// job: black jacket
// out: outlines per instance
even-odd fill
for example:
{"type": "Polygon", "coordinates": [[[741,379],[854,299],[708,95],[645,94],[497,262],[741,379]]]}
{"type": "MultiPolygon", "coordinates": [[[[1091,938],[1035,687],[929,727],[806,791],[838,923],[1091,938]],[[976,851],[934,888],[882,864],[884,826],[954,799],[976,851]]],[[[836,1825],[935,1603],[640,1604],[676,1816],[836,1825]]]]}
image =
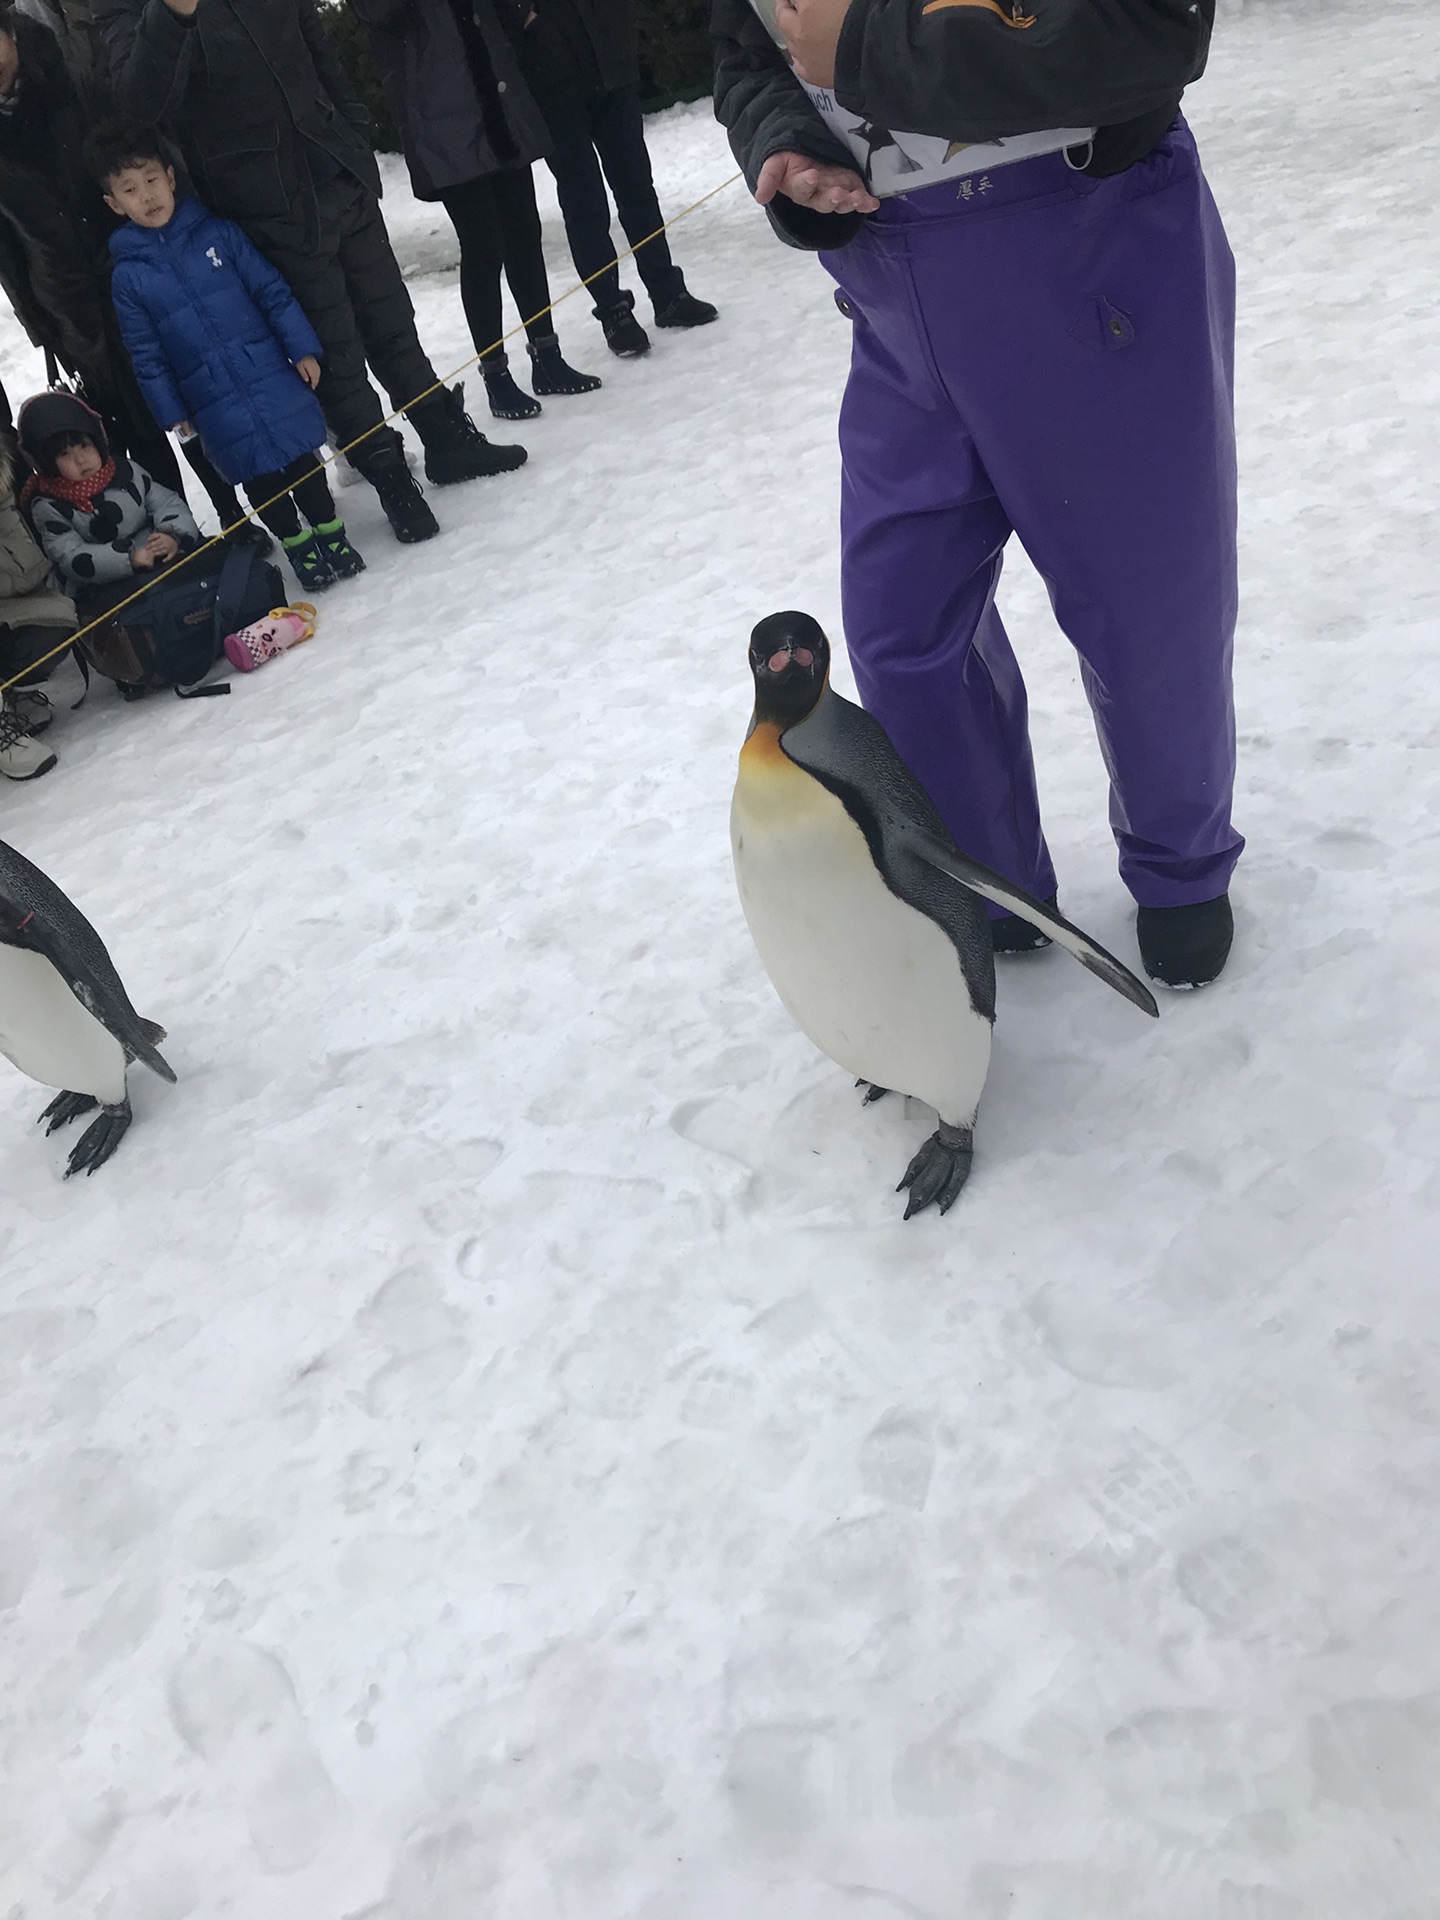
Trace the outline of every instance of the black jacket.
{"type": "Polygon", "coordinates": [[[523,78],[517,56],[488,0],[458,0],[466,10],[462,21],[452,0],[347,0],[351,10],[364,25],[395,124],[399,130],[416,197],[435,201],[443,191],[510,166],[533,163],[549,149],[542,117],[523,78]]]}
{"type": "Polygon", "coordinates": [[[106,337],[105,295],[110,270],[105,244],[110,224],[99,193],[79,158],[87,117],[54,35],[35,21],[16,14],[10,23],[19,58],[18,92],[12,113],[0,115],[0,284],[35,346],[49,349],[68,371],[82,375],[102,406],[108,401],[110,347],[106,337]]]}
{"type": "Polygon", "coordinates": [[[378,198],[382,187],[370,140],[370,121],[310,0],[202,0],[189,20],[179,18],[160,0],[97,0],[96,17],[104,37],[112,85],[125,111],[165,127],[181,144],[199,195],[210,208],[242,224],[289,218],[314,208],[315,158],[345,170],[378,198]]]}
{"type": "Polygon", "coordinates": [[[502,18],[519,55],[527,79],[537,98],[569,91],[615,91],[639,86],[639,70],[635,29],[629,0],[499,0],[502,18]],[[532,13],[536,16],[528,26],[524,23],[532,13]],[[583,41],[583,48],[577,49],[577,38],[583,41]]]}
{"type": "MultiPolygon", "coordinates": [[[[1099,129],[1087,173],[1115,174],[1147,154],[1175,117],[1183,90],[1204,71],[1213,21],[1213,0],[852,0],[837,51],[835,95],[843,107],[883,126],[968,142],[1058,127],[1092,125],[1099,129]]],[[[825,125],[746,0],[714,0],[712,26],[717,48],[715,108],[752,189],[766,157],[789,148],[853,169],[853,156],[825,125]]],[[[769,209],[774,226],[790,244],[805,248],[838,247],[853,237],[864,215],[817,214],[780,197],[769,209]]]]}

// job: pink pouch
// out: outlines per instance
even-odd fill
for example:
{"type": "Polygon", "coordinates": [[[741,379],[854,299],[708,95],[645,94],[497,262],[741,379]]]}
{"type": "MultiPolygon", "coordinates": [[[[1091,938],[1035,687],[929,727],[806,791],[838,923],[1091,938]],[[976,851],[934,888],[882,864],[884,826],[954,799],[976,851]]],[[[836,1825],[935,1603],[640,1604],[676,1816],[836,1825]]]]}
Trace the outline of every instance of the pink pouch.
{"type": "Polygon", "coordinates": [[[250,672],[281,653],[313,636],[315,629],[315,608],[308,603],[296,603],[291,606],[274,610],[236,633],[227,636],[223,642],[225,655],[238,672],[250,672]]]}

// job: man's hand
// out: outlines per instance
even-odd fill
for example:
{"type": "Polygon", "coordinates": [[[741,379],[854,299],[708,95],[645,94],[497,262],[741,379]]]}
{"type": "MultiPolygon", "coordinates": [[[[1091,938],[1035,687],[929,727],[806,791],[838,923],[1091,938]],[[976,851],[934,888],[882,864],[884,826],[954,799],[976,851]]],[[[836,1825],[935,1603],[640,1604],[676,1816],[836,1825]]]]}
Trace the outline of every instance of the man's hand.
{"type": "Polygon", "coordinates": [[[321,373],[320,363],[313,355],[306,355],[295,363],[295,369],[307,386],[313,391],[317,388],[321,373]]]}
{"type": "Polygon", "coordinates": [[[786,150],[769,155],[760,172],[754,196],[759,205],[768,205],[778,192],[800,205],[819,212],[874,212],[879,204],[857,173],[850,169],[822,162],[799,152],[786,150]]]}
{"type": "Polygon", "coordinates": [[[188,18],[194,15],[197,9],[198,0],[164,0],[164,4],[177,16],[183,18],[188,18]]]}
{"type": "Polygon", "coordinates": [[[838,42],[850,0],[777,0],[775,15],[777,28],[785,40],[793,68],[799,78],[817,87],[833,88],[838,42]]]}

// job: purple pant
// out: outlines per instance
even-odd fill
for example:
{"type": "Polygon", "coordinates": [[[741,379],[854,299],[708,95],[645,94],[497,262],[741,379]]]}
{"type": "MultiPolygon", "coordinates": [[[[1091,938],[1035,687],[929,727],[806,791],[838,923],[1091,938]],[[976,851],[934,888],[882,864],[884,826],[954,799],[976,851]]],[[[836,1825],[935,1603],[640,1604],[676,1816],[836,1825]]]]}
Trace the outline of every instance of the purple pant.
{"type": "Polygon", "coordinates": [[[1124,881],[1142,906],[1186,905],[1223,894],[1244,843],[1229,821],[1236,751],[1230,664],[1236,612],[1236,489],[1232,399],[1234,278],[1232,258],[1188,128],[1179,119],[1148,159],[1112,179],[1088,179],[1055,153],[971,179],[969,198],[947,183],[887,201],[851,246],[822,257],[854,326],[852,366],[841,412],[843,600],[847,642],[861,696],[934,800],[962,849],[1045,897],[1057,886],[1039,815],[1023,681],[994,602],[1005,543],[1014,531],[1047,584],[1057,619],[1077,650],[1111,785],[1111,816],[1124,881]]]}

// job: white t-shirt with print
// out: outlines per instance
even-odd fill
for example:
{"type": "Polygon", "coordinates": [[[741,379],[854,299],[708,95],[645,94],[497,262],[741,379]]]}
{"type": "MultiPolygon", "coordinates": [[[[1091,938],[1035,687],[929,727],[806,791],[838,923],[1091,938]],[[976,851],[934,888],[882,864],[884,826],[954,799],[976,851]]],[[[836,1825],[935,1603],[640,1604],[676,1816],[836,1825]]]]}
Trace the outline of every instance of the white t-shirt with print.
{"type": "Polygon", "coordinates": [[[983,196],[988,172],[1017,161],[1073,147],[1085,148],[1095,133],[1095,128],[1067,128],[1022,134],[985,142],[967,143],[877,126],[840,106],[832,91],[800,82],[828,127],[855,156],[857,171],[878,199],[953,180],[972,182],[971,195],[983,196]]]}

